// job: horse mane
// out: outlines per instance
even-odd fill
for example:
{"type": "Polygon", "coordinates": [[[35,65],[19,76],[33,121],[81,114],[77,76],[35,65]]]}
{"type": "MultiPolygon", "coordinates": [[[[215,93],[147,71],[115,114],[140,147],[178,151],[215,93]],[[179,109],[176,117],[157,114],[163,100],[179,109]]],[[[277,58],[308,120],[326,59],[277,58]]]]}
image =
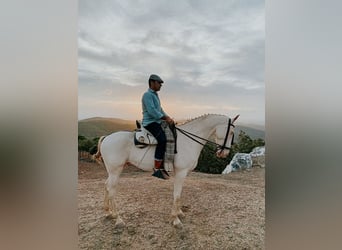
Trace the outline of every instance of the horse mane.
{"type": "Polygon", "coordinates": [[[180,124],[180,125],[184,125],[196,120],[203,119],[209,116],[224,116],[226,115],[218,114],[213,114],[207,113],[209,114],[205,114],[195,117],[196,118],[191,118],[180,124]]]}

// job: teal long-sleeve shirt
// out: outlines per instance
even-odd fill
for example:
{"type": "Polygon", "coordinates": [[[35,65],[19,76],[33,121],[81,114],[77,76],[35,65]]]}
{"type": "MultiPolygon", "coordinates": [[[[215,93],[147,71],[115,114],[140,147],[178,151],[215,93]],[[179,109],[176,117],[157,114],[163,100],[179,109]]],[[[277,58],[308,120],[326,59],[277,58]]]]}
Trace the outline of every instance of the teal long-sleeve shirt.
{"type": "Polygon", "coordinates": [[[143,95],[142,100],[142,111],[143,115],[142,124],[144,127],[153,122],[161,123],[161,118],[168,115],[163,111],[163,110],[161,106],[159,98],[157,92],[149,88],[143,95]]]}

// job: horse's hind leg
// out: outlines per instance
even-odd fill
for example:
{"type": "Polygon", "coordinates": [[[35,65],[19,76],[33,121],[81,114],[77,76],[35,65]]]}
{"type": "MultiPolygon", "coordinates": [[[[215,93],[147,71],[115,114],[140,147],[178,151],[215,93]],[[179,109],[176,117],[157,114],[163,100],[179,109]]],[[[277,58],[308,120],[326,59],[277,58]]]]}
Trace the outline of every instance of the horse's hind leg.
{"type": "Polygon", "coordinates": [[[121,172],[123,167],[120,167],[117,171],[113,171],[113,173],[110,173],[108,178],[105,183],[105,190],[104,207],[106,211],[109,211],[109,216],[117,220],[115,226],[117,227],[121,227],[125,225],[118,213],[115,201],[116,188],[119,180],[119,176],[121,172]]]}
{"type": "Polygon", "coordinates": [[[116,176],[110,175],[107,179],[105,183],[104,200],[104,209],[109,212],[108,216],[114,218],[115,220],[118,216],[118,215],[114,198],[116,191],[116,187],[118,180],[118,176],[116,176]]]}
{"type": "Polygon", "coordinates": [[[109,216],[113,216],[112,215],[110,211],[110,203],[108,195],[107,183],[108,179],[107,180],[105,183],[104,190],[104,210],[110,212],[109,216]]]}
{"type": "Polygon", "coordinates": [[[175,173],[174,190],[174,201],[172,210],[171,215],[173,227],[174,226],[178,228],[182,227],[182,223],[179,219],[184,217],[184,215],[181,209],[181,203],[180,198],[184,181],[187,174],[187,170],[186,169],[178,170],[175,169],[175,173]]]}

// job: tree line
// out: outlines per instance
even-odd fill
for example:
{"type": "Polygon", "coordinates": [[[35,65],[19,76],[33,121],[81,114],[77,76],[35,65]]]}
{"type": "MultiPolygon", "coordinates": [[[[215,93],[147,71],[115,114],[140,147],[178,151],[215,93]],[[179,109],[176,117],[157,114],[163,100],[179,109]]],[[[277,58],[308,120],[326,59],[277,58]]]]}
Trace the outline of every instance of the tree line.
{"type": "Polygon", "coordinates": [[[87,152],[91,154],[95,154],[97,151],[97,146],[99,138],[100,137],[96,137],[91,139],[86,137],[82,135],[78,135],[78,151],[81,152],[87,152]]]}

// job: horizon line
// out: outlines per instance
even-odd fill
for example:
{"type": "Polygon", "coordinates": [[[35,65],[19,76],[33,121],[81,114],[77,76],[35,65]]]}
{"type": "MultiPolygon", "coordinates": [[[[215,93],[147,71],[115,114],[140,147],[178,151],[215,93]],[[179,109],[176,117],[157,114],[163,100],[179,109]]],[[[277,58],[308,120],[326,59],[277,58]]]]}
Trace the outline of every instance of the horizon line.
{"type": "MultiPolygon", "coordinates": [[[[117,117],[107,116],[91,116],[93,117],[81,118],[83,119],[78,118],[78,122],[85,120],[98,118],[107,119],[118,119],[126,121],[130,121],[135,122],[135,120],[141,120],[139,119],[130,119],[117,117]]],[[[249,122],[247,123],[244,122],[240,123],[240,126],[255,126],[263,128],[265,131],[265,124],[264,124],[249,122]]],[[[179,121],[183,121],[195,118],[196,117],[188,117],[190,118],[186,118],[176,119],[179,121]]]]}

